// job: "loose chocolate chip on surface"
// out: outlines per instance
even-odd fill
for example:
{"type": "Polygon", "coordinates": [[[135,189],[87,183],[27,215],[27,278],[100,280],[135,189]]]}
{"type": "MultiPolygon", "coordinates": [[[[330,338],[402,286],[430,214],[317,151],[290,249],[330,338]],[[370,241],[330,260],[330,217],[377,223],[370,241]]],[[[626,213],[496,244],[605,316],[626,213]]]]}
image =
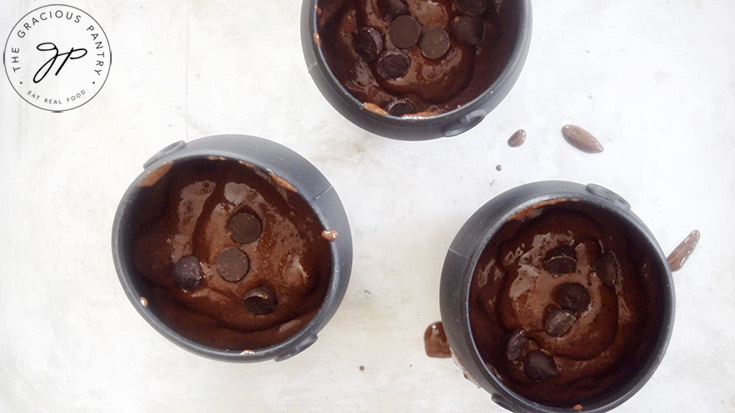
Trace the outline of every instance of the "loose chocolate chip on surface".
{"type": "Polygon", "coordinates": [[[518,329],[512,332],[508,340],[506,350],[506,355],[508,360],[512,361],[516,360],[521,357],[523,351],[528,344],[528,339],[522,330],[518,329]]]}
{"type": "Polygon", "coordinates": [[[455,0],[456,5],[459,10],[463,13],[473,16],[481,15],[487,8],[487,0],[455,0]]]}
{"type": "Polygon", "coordinates": [[[413,105],[409,100],[405,99],[395,99],[387,104],[384,109],[391,115],[400,117],[406,114],[414,113],[415,109],[413,105]]]}
{"type": "Polygon", "coordinates": [[[620,265],[615,254],[611,251],[606,251],[593,266],[593,269],[603,284],[610,287],[613,287],[617,281],[620,271],[620,265]]]}
{"type": "Polygon", "coordinates": [[[425,351],[428,356],[434,358],[447,358],[451,357],[451,349],[450,349],[442,322],[435,322],[428,326],[424,334],[425,351]]]}
{"type": "Polygon", "coordinates": [[[677,246],[667,258],[668,264],[672,272],[679,271],[692,253],[693,253],[701,235],[698,230],[694,230],[677,246]]]}
{"type": "Polygon", "coordinates": [[[272,313],[278,307],[278,301],[274,292],[268,286],[261,286],[251,290],[243,297],[243,304],[246,310],[251,313],[257,315],[266,315],[272,313]]]}
{"type": "Polygon", "coordinates": [[[382,52],[383,48],[383,42],[381,34],[376,30],[370,27],[364,27],[355,35],[354,42],[355,51],[367,62],[372,64],[382,52]]]}
{"type": "Polygon", "coordinates": [[[190,290],[194,289],[198,286],[201,279],[201,272],[199,260],[193,256],[187,256],[180,259],[175,265],[173,274],[175,282],[184,290],[190,290]]]}
{"type": "Polygon", "coordinates": [[[557,275],[575,272],[577,263],[576,251],[570,245],[562,245],[547,252],[543,264],[543,268],[547,271],[557,275]]]}
{"type": "Polygon", "coordinates": [[[226,249],[220,253],[216,261],[216,267],[219,275],[227,281],[234,282],[240,281],[249,272],[249,260],[246,254],[241,250],[234,247],[226,249]]]}
{"type": "Polygon", "coordinates": [[[247,212],[241,212],[234,215],[230,220],[228,226],[231,238],[236,242],[244,244],[252,243],[260,237],[262,230],[261,222],[257,216],[247,212]]]}
{"type": "Polygon", "coordinates": [[[524,362],[524,371],[527,376],[532,379],[541,381],[558,376],[557,368],[553,358],[540,350],[535,350],[530,353],[524,362]]]}
{"type": "Polygon", "coordinates": [[[385,15],[392,17],[408,14],[409,10],[407,5],[404,0],[378,0],[379,6],[385,15]]]}
{"type": "Polygon", "coordinates": [[[521,129],[517,131],[509,138],[508,143],[509,147],[516,147],[520,146],[525,142],[526,136],[526,131],[523,129],[521,129]]]}
{"type": "Polygon", "coordinates": [[[406,74],[411,63],[410,57],[400,50],[387,50],[381,54],[376,65],[376,68],[378,75],[387,80],[398,78],[406,74]]]}
{"type": "Polygon", "coordinates": [[[568,143],[581,151],[588,153],[598,153],[603,151],[604,149],[601,143],[591,134],[589,132],[578,126],[572,125],[567,125],[562,128],[562,134],[564,138],[568,143]]]}
{"type": "Polygon", "coordinates": [[[428,59],[438,59],[445,55],[449,49],[451,44],[449,35],[442,27],[434,27],[424,31],[421,37],[419,44],[423,55],[428,59]]]}
{"type": "Polygon", "coordinates": [[[549,307],[546,312],[544,322],[544,329],[547,334],[552,337],[559,337],[568,331],[573,325],[576,320],[574,313],[568,310],[549,307]]]}
{"type": "Polygon", "coordinates": [[[420,23],[413,17],[406,15],[402,15],[393,20],[388,31],[388,35],[391,41],[396,47],[404,49],[409,48],[415,45],[419,38],[422,30],[420,23]]]}
{"type": "Polygon", "coordinates": [[[590,295],[587,289],[581,283],[564,283],[555,289],[554,296],[556,303],[565,309],[576,312],[586,309],[590,302],[590,295]]]}
{"type": "Polygon", "coordinates": [[[465,16],[457,16],[452,22],[450,31],[459,42],[472,46],[478,46],[482,42],[485,32],[485,27],[483,21],[477,17],[465,16]]]}

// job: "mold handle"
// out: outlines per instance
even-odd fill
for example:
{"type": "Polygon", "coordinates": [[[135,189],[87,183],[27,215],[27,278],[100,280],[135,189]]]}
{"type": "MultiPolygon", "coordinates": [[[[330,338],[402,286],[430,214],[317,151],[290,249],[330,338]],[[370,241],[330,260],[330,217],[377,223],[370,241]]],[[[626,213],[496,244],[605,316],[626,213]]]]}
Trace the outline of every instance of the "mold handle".
{"type": "Polygon", "coordinates": [[[442,130],[444,137],[450,137],[455,136],[463,133],[478,125],[484,118],[487,113],[483,110],[477,110],[470,113],[458,120],[444,126],[442,130]]]}
{"type": "Polygon", "coordinates": [[[316,342],[318,338],[316,334],[306,337],[305,338],[288,351],[275,357],[274,360],[278,362],[284,361],[300,353],[312,345],[316,342]]]}
{"type": "Polygon", "coordinates": [[[515,405],[506,399],[506,398],[499,394],[494,393],[491,398],[497,405],[511,412],[518,413],[529,413],[529,411],[521,408],[515,405]]]}
{"type": "Polygon", "coordinates": [[[616,193],[602,186],[592,183],[587,184],[585,188],[587,192],[600,197],[626,210],[630,210],[631,206],[626,200],[616,193]]]}
{"type": "Polygon", "coordinates": [[[183,141],[177,141],[165,147],[155,154],[148,160],[143,164],[143,169],[148,169],[150,166],[164,158],[185,148],[187,144],[183,141]]]}

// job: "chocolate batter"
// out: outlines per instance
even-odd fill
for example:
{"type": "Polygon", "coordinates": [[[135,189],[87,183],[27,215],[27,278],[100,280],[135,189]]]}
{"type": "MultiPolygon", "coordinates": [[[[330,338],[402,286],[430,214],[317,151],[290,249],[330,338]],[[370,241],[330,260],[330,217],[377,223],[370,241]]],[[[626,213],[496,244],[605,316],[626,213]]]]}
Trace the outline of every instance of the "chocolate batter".
{"type": "Polygon", "coordinates": [[[152,184],[148,183],[141,190],[133,232],[132,260],[139,276],[138,282],[149,309],[174,330],[197,343],[217,348],[239,351],[261,348],[280,342],[299,331],[317,312],[326,294],[331,268],[329,241],[321,236],[323,229],[312,211],[298,194],[275,182],[273,178],[255,167],[228,160],[197,159],[177,162],[152,184]]]}
{"type": "Polygon", "coordinates": [[[533,213],[518,214],[501,228],[487,246],[478,263],[470,290],[470,320],[473,337],[483,359],[498,378],[520,395],[542,403],[570,408],[604,392],[631,371],[653,341],[650,336],[661,318],[650,257],[643,255],[639,240],[608,213],[570,199],[560,203],[544,203],[530,209],[533,213]]]}
{"type": "Polygon", "coordinates": [[[333,74],[351,94],[375,112],[397,116],[429,116],[453,110],[473,100],[494,82],[508,62],[517,37],[519,18],[518,2],[509,0],[322,0],[318,2],[317,17],[318,36],[326,60],[333,74]]]}

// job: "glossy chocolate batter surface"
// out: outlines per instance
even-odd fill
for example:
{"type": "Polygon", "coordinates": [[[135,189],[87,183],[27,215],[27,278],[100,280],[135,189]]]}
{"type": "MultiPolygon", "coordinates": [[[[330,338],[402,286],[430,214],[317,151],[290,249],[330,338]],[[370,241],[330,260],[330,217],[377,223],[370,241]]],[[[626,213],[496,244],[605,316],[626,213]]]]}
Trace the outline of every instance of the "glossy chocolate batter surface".
{"type": "Polygon", "coordinates": [[[142,189],[133,230],[132,258],[150,308],[170,327],[191,340],[212,347],[239,351],[261,348],[280,342],[297,332],[315,315],[325,297],[331,268],[329,241],[320,236],[323,229],[308,206],[290,186],[280,185],[271,177],[254,167],[229,160],[197,159],[174,164],[154,185],[142,189]]]}
{"type": "Polygon", "coordinates": [[[604,392],[627,374],[651,343],[650,337],[660,319],[659,309],[650,259],[643,255],[628,231],[608,214],[576,202],[570,201],[533,210],[532,214],[519,214],[519,220],[511,220],[500,230],[486,248],[477,266],[470,290],[470,321],[475,344],[492,372],[515,392],[536,401],[570,408],[604,392]]]}
{"type": "Polygon", "coordinates": [[[318,2],[317,17],[318,36],[326,60],[333,74],[354,97],[381,112],[395,116],[410,115],[429,116],[453,110],[477,97],[495,81],[509,60],[517,35],[519,21],[518,2],[509,0],[488,1],[484,0],[322,0],[318,2]]]}

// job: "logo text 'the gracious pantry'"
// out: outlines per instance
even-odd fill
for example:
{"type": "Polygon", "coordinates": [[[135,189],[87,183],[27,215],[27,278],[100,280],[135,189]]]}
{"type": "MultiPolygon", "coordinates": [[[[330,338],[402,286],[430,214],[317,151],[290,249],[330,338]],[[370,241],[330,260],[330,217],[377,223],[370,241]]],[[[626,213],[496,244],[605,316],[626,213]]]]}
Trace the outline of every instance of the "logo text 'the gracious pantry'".
{"type": "Polygon", "coordinates": [[[24,100],[41,109],[58,112],[74,109],[90,101],[102,88],[108,76],[111,63],[111,51],[107,37],[98,22],[85,12],[74,7],[59,4],[40,7],[25,15],[12,29],[5,46],[3,61],[8,78],[16,91],[24,100]]]}

